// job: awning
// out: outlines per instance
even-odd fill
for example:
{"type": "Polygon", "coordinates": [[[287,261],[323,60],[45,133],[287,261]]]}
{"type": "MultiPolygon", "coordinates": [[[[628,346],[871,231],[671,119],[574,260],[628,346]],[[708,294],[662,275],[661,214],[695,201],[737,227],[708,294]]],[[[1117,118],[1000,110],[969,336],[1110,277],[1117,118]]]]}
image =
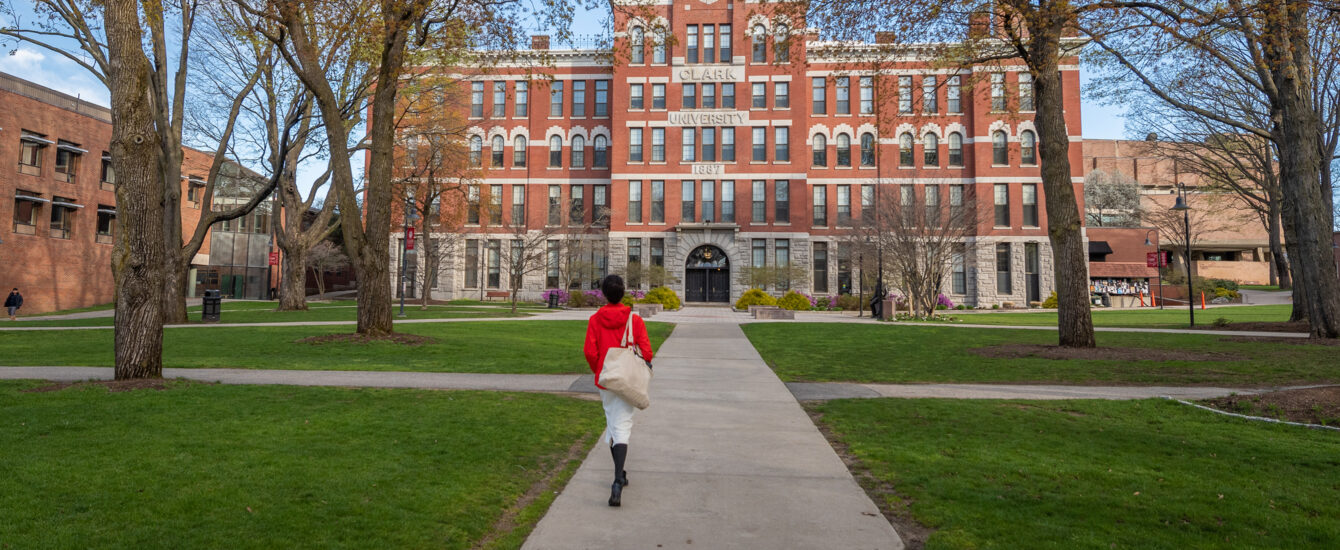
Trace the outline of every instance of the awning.
{"type": "Polygon", "coordinates": [[[191,265],[196,266],[205,266],[209,265],[209,254],[196,253],[192,258],[191,265]]]}
{"type": "Polygon", "coordinates": [[[21,137],[21,141],[27,141],[32,143],[36,143],[44,145],[50,145],[56,143],[52,141],[36,135],[30,134],[23,134],[21,137]]]}
{"type": "Polygon", "coordinates": [[[85,206],[77,204],[68,202],[60,201],[53,201],[51,204],[55,206],[60,206],[64,207],[81,209],[85,206]]]}
{"type": "Polygon", "coordinates": [[[50,200],[39,196],[32,196],[28,195],[16,194],[15,197],[16,200],[24,200],[33,202],[46,203],[52,202],[50,200]]]}
{"type": "Polygon", "coordinates": [[[57,145],[57,149],[80,154],[84,154],[88,153],[88,151],[67,143],[61,143],[57,145]]]}
{"type": "Polygon", "coordinates": [[[1113,250],[1106,241],[1089,241],[1088,250],[1089,254],[1112,254],[1113,250]]]}
{"type": "Polygon", "coordinates": [[[104,152],[102,155],[102,160],[106,161],[110,161],[111,157],[110,153],[104,152]]]}
{"type": "Polygon", "coordinates": [[[114,216],[116,216],[117,212],[114,208],[98,208],[97,211],[98,213],[107,214],[114,216]]]}

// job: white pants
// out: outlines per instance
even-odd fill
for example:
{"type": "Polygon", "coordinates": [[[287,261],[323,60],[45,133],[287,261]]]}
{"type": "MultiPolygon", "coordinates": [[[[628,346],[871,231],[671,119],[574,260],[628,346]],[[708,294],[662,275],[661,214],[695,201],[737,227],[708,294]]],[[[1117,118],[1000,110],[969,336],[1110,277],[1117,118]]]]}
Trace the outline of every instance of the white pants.
{"type": "Polygon", "coordinates": [[[633,424],[633,416],[636,408],[614,393],[603,389],[599,389],[607,423],[602,439],[610,446],[618,444],[628,444],[633,424]]]}

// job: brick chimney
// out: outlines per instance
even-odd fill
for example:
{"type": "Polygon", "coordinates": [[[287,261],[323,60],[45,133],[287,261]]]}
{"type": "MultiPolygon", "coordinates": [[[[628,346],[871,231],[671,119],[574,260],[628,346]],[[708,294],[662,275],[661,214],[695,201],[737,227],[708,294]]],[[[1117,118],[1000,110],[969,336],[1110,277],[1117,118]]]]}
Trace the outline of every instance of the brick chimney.
{"type": "Polygon", "coordinates": [[[550,45],[550,37],[547,35],[533,35],[531,38],[531,50],[548,50],[550,45]]]}

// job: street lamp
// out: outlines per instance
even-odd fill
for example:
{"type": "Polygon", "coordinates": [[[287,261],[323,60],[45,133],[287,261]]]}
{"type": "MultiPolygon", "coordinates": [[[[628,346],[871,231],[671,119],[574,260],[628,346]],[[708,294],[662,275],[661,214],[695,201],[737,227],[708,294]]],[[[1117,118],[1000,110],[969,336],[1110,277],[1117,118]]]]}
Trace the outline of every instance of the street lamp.
{"type": "Polygon", "coordinates": [[[406,209],[404,235],[402,242],[402,248],[400,258],[400,279],[399,283],[400,305],[399,317],[406,317],[405,310],[405,296],[407,272],[406,260],[410,244],[411,233],[415,223],[419,217],[411,203],[406,209]]]}
{"type": "Polygon", "coordinates": [[[1145,246],[1154,246],[1156,257],[1155,264],[1158,289],[1158,303],[1160,310],[1164,309],[1164,299],[1162,289],[1162,282],[1161,269],[1163,262],[1163,253],[1157,245],[1157,241],[1151,243],[1150,236],[1154,235],[1157,240],[1157,228],[1147,230],[1145,242],[1145,246]]]}
{"type": "Polygon", "coordinates": [[[1192,268],[1189,212],[1190,208],[1186,202],[1186,191],[1184,183],[1178,182],[1176,185],[1178,195],[1175,204],[1171,209],[1173,211],[1181,211],[1184,215],[1185,258],[1187,273],[1188,296],[1187,296],[1190,326],[1194,327],[1193,279],[1192,268]]]}

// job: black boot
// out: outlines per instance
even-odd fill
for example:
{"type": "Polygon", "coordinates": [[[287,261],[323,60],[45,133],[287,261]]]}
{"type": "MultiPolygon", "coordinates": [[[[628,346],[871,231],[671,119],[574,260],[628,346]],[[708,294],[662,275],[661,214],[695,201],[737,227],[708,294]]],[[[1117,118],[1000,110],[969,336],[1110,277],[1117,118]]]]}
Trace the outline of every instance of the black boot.
{"type": "Polygon", "coordinates": [[[623,486],[616,480],[611,487],[611,494],[607,504],[612,507],[621,507],[621,494],[623,486]]]}
{"type": "Polygon", "coordinates": [[[611,447],[615,470],[615,482],[623,486],[628,486],[627,475],[624,466],[627,454],[627,444],[616,444],[611,447]]]}

